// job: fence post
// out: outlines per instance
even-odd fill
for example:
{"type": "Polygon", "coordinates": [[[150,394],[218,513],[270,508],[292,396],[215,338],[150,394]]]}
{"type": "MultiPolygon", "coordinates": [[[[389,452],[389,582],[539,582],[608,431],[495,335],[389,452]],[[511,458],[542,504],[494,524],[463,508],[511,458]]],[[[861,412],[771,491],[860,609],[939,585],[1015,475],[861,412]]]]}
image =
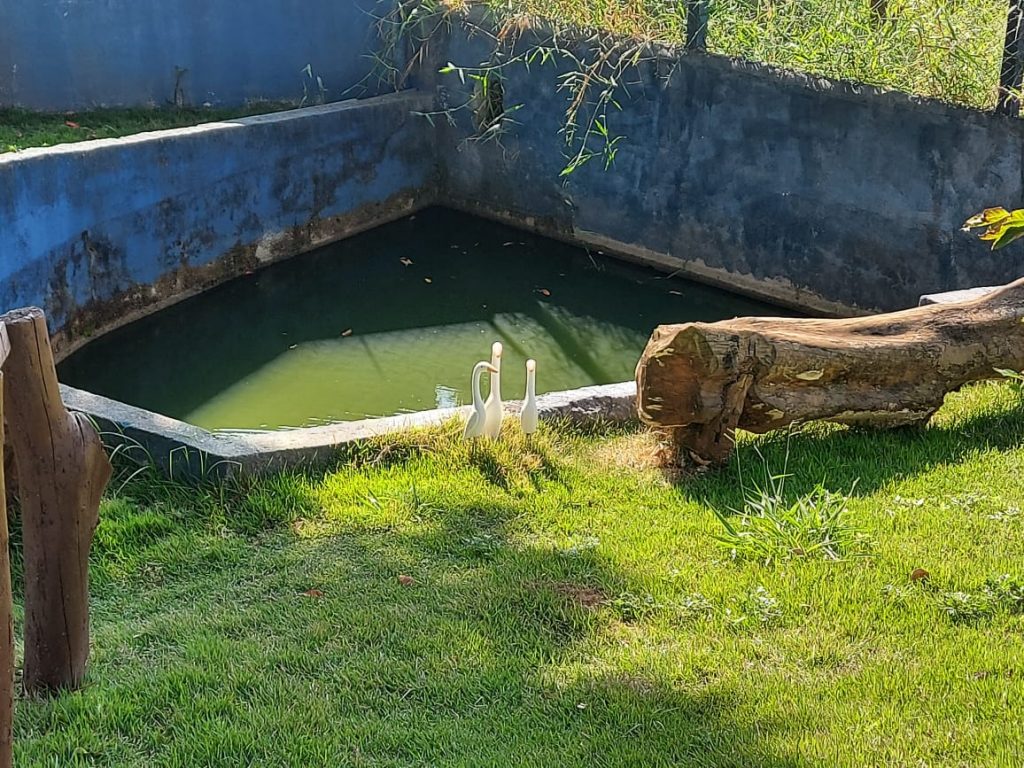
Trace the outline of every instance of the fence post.
{"type": "Polygon", "coordinates": [[[1024,0],[1009,0],[1008,17],[1001,71],[997,111],[1007,115],[1017,117],[1020,113],[1020,93],[1024,79],[1024,61],[1022,61],[1022,20],[1024,20],[1024,0]]]}
{"type": "MultiPolygon", "coordinates": [[[[13,760],[13,724],[15,652],[9,542],[9,532],[7,516],[3,461],[0,459],[0,768],[11,768],[13,760]]],[[[9,351],[9,344],[5,325],[0,321],[0,366],[1,370],[9,351]]],[[[3,399],[0,395],[0,452],[2,452],[4,440],[3,399]]],[[[0,393],[3,387],[3,374],[0,369],[0,393]]]]}
{"type": "Polygon", "coordinates": [[[4,409],[15,458],[22,519],[25,592],[24,688],[31,693],[79,686],[84,674],[89,653],[88,554],[98,520],[100,499],[112,469],[97,433],[84,415],[69,413],[62,403],[44,313],[37,307],[10,311],[0,317],[10,343],[10,354],[4,367],[4,409]]]}
{"type": "Polygon", "coordinates": [[[687,0],[686,39],[686,49],[692,51],[705,51],[707,47],[707,35],[709,15],[709,6],[710,0],[687,0]]]}

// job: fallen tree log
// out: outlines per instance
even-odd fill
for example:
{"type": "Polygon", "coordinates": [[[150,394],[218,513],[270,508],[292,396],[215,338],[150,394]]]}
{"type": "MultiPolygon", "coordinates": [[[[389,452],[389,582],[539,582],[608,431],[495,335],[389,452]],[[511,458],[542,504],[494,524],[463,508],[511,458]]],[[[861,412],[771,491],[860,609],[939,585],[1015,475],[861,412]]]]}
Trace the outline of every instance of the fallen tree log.
{"type": "Polygon", "coordinates": [[[19,309],[0,316],[10,342],[10,354],[4,366],[3,395],[9,440],[15,457],[23,534],[25,608],[23,685],[28,693],[78,686],[84,674],[89,652],[88,556],[98,518],[100,499],[112,469],[97,433],[84,414],[69,413],[61,400],[44,314],[39,308],[19,309]]]}
{"type": "Polygon", "coordinates": [[[641,420],[666,432],[676,462],[725,463],[732,452],[735,428],[762,434],[798,422],[821,420],[845,424],[888,428],[926,423],[947,395],[969,382],[998,377],[997,369],[1024,369],[1024,278],[984,296],[959,303],[925,306],[897,312],[851,319],[741,318],[714,323],[690,323],[656,328],[637,366],[637,408],[641,420]]]}

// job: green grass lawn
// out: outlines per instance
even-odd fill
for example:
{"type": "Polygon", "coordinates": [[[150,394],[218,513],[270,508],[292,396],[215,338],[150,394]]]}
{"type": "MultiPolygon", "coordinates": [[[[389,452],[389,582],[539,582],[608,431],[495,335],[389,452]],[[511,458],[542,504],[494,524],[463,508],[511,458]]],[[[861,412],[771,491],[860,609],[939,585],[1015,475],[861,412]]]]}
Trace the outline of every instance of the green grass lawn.
{"type": "Polygon", "coordinates": [[[18,766],[798,766],[1018,766],[1024,753],[1024,619],[1020,602],[990,599],[993,579],[1024,577],[1024,407],[1010,386],[990,383],[954,395],[927,430],[877,434],[819,427],[755,440],[745,439],[731,469],[672,482],[650,466],[651,439],[636,433],[583,434],[549,427],[529,446],[515,434],[496,447],[462,444],[452,427],[366,447],[327,474],[282,476],[192,491],[142,476],[115,482],[102,509],[93,558],[93,658],[85,689],[50,701],[18,701],[15,733],[18,766]],[[749,489],[764,475],[759,453],[774,471],[789,470],[786,494],[797,497],[818,485],[851,494],[843,530],[857,534],[839,562],[810,557],[795,548],[770,562],[732,558],[715,512],[743,505],[738,467],[749,489]],[[931,578],[911,581],[919,567],[931,578]]]}
{"type": "Polygon", "coordinates": [[[291,108],[295,105],[267,102],[231,109],[209,108],[123,109],[102,109],[73,113],[46,113],[17,109],[0,109],[0,153],[17,151],[31,147],[43,147],[94,139],[115,138],[142,132],[176,128],[291,108]]]}
{"type": "MultiPolygon", "coordinates": [[[[819,75],[864,83],[980,108],[995,106],[1007,15],[1006,0],[887,0],[884,18],[873,12],[870,0],[712,0],[708,25],[708,49],[713,53],[735,56],[819,75]]],[[[607,30],[638,38],[680,44],[686,39],[686,16],[684,3],[641,0],[487,0],[503,15],[527,14],[566,23],[607,30]]]]}

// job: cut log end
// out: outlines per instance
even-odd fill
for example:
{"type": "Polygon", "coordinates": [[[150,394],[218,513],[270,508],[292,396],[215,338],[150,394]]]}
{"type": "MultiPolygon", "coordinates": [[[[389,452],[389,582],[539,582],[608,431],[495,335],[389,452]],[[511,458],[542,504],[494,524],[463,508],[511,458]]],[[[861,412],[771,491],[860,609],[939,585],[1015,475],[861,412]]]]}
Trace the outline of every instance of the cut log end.
{"type": "Polygon", "coordinates": [[[653,334],[637,367],[637,409],[641,420],[669,434],[677,462],[691,458],[718,465],[730,458],[736,428],[761,433],[812,420],[885,429],[925,424],[942,403],[946,394],[972,381],[998,377],[997,368],[1024,369],[1024,279],[990,293],[963,302],[927,306],[864,318],[829,320],[784,318],[742,318],[716,323],[692,323],[659,327],[653,334]]]}

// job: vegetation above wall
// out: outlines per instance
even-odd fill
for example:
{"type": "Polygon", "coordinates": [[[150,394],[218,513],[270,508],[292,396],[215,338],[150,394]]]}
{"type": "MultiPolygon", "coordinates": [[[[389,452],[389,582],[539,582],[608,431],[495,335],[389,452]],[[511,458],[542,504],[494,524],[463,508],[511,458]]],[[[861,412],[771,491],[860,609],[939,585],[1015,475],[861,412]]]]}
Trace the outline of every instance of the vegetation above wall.
{"type": "MultiPolygon", "coordinates": [[[[417,69],[438,66],[442,75],[459,77],[453,90],[473,93],[427,117],[454,121],[462,110],[472,111],[476,134],[471,140],[500,141],[503,134],[514,129],[520,104],[504,103],[502,83],[514,68],[556,67],[566,106],[562,132],[566,160],[563,176],[595,158],[610,166],[624,137],[616,134],[616,118],[634,87],[645,80],[640,69],[655,62],[660,77],[671,78],[672,66],[663,67],[665,55],[695,45],[688,33],[688,3],[606,3],[601,0],[495,0],[470,4],[440,0],[405,0],[380,4],[378,29],[382,45],[377,74],[392,87],[405,87],[417,69]],[[459,60],[457,54],[442,49],[452,25],[462,25],[470,37],[486,41],[485,59],[459,60]],[[456,58],[443,64],[445,53],[456,58]]],[[[788,2],[723,0],[713,3],[697,48],[807,73],[866,84],[981,109],[995,108],[1000,90],[1000,72],[1007,7],[1001,0],[970,0],[958,4],[934,0],[793,0],[788,2]]]]}
{"type": "MultiPolygon", "coordinates": [[[[718,0],[710,4],[707,34],[708,52],[740,57],[837,79],[846,79],[981,108],[994,106],[1007,14],[1006,0],[789,0],[718,0]]],[[[646,40],[681,45],[686,38],[686,9],[682,2],[607,2],[603,0],[490,0],[489,4],[500,15],[522,24],[530,16],[646,40]]]]}
{"type": "Polygon", "coordinates": [[[33,147],[43,147],[94,139],[115,138],[143,132],[183,127],[293,108],[296,105],[273,102],[267,102],[231,109],[198,108],[138,109],[101,109],[75,113],[42,113],[19,109],[0,109],[0,153],[17,151],[33,147]]]}

